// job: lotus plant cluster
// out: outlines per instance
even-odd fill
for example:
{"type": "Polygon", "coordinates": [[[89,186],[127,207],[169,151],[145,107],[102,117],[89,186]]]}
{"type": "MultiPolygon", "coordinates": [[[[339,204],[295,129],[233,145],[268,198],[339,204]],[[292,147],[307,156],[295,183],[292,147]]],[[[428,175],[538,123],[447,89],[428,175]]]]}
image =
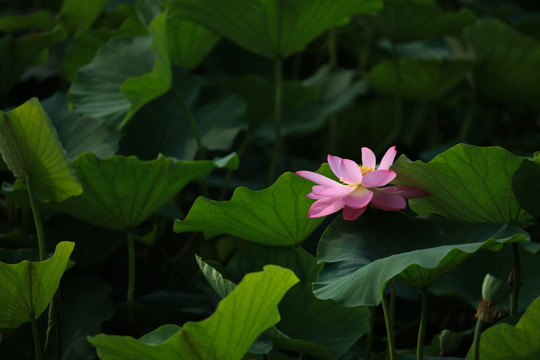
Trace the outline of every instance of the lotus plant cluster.
{"type": "Polygon", "coordinates": [[[437,356],[461,360],[540,359],[540,1],[285,0],[2,0],[0,10],[0,360],[360,360],[433,359],[437,356]],[[295,164],[323,164],[319,170],[295,164]]]}

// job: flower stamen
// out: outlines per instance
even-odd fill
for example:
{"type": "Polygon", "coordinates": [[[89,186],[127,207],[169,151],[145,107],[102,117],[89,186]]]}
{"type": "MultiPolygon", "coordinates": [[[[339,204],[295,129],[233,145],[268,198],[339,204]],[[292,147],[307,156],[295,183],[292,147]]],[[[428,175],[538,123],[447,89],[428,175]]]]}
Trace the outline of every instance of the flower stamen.
{"type": "Polygon", "coordinates": [[[362,173],[362,176],[366,175],[366,174],[375,170],[374,168],[367,166],[360,166],[360,169],[362,173]]]}

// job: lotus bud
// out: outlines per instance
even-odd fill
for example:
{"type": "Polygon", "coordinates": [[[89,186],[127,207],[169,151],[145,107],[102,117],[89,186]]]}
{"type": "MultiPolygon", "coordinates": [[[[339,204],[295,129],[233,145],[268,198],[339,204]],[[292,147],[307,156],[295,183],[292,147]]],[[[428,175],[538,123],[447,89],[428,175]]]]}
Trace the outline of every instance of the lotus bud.
{"type": "Polygon", "coordinates": [[[487,274],[484,279],[482,287],[482,299],[493,304],[497,304],[507,298],[511,294],[512,290],[508,283],[493,276],[489,274],[487,274]]]}
{"type": "Polygon", "coordinates": [[[464,335],[457,333],[453,332],[445,328],[439,335],[439,342],[441,350],[441,356],[444,355],[454,353],[458,350],[461,345],[462,340],[464,335]]]}

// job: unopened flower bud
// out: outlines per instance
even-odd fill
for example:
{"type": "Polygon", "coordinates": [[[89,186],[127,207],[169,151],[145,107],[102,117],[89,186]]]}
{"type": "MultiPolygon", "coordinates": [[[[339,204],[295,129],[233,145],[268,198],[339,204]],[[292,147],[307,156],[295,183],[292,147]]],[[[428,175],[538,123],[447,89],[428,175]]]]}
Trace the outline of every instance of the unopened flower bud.
{"type": "Polygon", "coordinates": [[[512,290],[508,283],[493,276],[489,274],[487,274],[484,279],[482,287],[482,299],[493,304],[497,304],[504,300],[511,294],[512,290]]]}
{"type": "Polygon", "coordinates": [[[445,328],[439,335],[439,342],[441,350],[441,355],[444,355],[454,353],[458,350],[461,344],[464,335],[457,333],[453,332],[445,328]]]}

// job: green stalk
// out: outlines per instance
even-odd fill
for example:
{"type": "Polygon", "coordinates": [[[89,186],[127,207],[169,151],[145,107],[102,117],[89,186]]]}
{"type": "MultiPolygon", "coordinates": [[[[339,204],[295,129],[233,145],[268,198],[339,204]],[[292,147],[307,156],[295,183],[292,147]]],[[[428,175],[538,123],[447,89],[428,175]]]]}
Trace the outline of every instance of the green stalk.
{"type": "MultiPolygon", "coordinates": [[[[205,151],[201,136],[196,122],[192,112],[187,104],[186,104],[181,95],[173,86],[171,89],[172,94],[175,96],[188,120],[196,141],[197,145],[197,151],[196,160],[205,160],[205,151]]],[[[208,191],[206,182],[200,182],[200,190],[202,195],[207,195],[208,191]]]]}
{"type": "Polygon", "coordinates": [[[128,282],[127,299],[127,303],[128,317],[130,322],[133,326],[135,325],[134,310],[134,295],[135,291],[136,261],[135,250],[134,237],[132,232],[128,231],[127,235],[128,245],[128,282]]]}
{"type": "Polygon", "coordinates": [[[197,157],[199,160],[204,159],[204,148],[201,136],[193,114],[183,99],[180,93],[172,86],[171,91],[178,101],[190,124],[192,130],[195,137],[198,149],[197,150],[197,157]]]}
{"type": "Polygon", "coordinates": [[[268,179],[268,184],[271,184],[273,182],[280,151],[281,143],[282,107],[282,87],[283,77],[282,60],[278,57],[274,62],[274,79],[275,85],[274,108],[274,121],[275,139],[274,148],[269,168],[268,179]]]}
{"type": "Polygon", "coordinates": [[[479,357],[480,351],[480,343],[481,333],[483,329],[483,314],[481,311],[478,316],[474,334],[473,347],[473,360],[479,360],[480,356],[479,357]]]}
{"type": "MultiPolygon", "coordinates": [[[[224,200],[230,185],[234,171],[234,169],[228,169],[225,176],[221,190],[216,200],[224,200]]],[[[239,158],[242,158],[242,154],[243,154],[248,144],[249,136],[249,129],[248,129],[241,140],[236,152],[239,158]]]]}
{"type": "Polygon", "coordinates": [[[56,359],[58,360],[62,360],[63,355],[62,352],[62,331],[61,314],[58,308],[56,310],[57,314],[56,335],[55,341],[56,351],[56,359]]]}
{"type": "Polygon", "coordinates": [[[396,286],[394,281],[390,279],[389,285],[390,283],[390,298],[389,311],[391,324],[391,328],[394,328],[395,318],[395,311],[397,295],[396,286]]]}
{"type": "Polygon", "coordinates": [[[31,324],[33,336],[35,351],[35,360],[42,360],[42,353],[40,341],[39,332],[37,325],[36,319],[34,319],[34,316],[31,316],[31,324]]]}
{"type": "Polygon", "coordinates": [[[387,331],[388,346],[389,356],[390,360],[394,360],[395,356],[395,348],[393,336],[393,328],[391,319],[387,303],[384,294],[384,292],[382,298],[381,302],[383,310],[386,329],[387,331]]]}
{"type": "Polygon", "coordinates": [[[60,286],[52,298],[52,299],[49,305],[48,316],[48,326],[46,332],[46,336],[44,350],[46,353],[51,340],[55,342],[56,358],[61,360],[61,348],[59,343],[61,342],[59,325],[60,327],[59,310],[59,296],[60,286]],[[54,335],[54,340],[52,339],[54,335]]]}
{"type": "Polygon", "coordinates": [[[31,176],[27,175],[25,180],[29,197],[30,202],[35,224],[37,234],[39,250],[39,257],[40,261],[46,260],[46,250],[44,233],[40,215],[38,203],[33,190],[30,177],[31,176]]]}
{"type": "Polygon", "coordinates": [[[62,360],[62,338],[61,333],[62,327],[61,329],[62,324],[61,320],[60,303],[60,286],[54,296],[50,305],[50,309],[53,309],[55,316],[55,341],[56,356],[56,360],[62,360]]]}
{"type": "Polygon", "coordinates": [[[417,359],[419,360],[423,359],[423,352],[425,333],[427,324],[428,310],[428,294],[427,289],[422,289],[421,312],[420,322],[419,327],[417,345],[417,359]]]}
{"type": "Polygon", "coordinates": [[[360,75],[366,75],[370,55],[370,51],[372,47],[372,35],[370,31],[366,30],[366,27],[364,27],[365,33],[365,40],[366,38],[365,44],[361,47],[359,47],[358,58],[358,71],[360,75]]]}
{"type": "Polygon", "coordinates": [[[512,243],[513,256],[514,262],[514,278],[513,289],[511,294],[510,309],[510,315],[514,315],[518,313],[519,295],[521,279],[521,268],[520,249],[520,245],[517,243],[512,243]]]}
{"type": "MultiPolygon", "coordinates": [[[[27,189],[35,224],[38,241],[39,253],[39,257],[40,261],[44,261],[46,258],[46,252],[45,239],[38,203],[32,186],[32,182],[29,175],[26,175],[25,181],[27,186],[27,189]]],[[[32,314],[31,319],[31,324],[33,336],[35,351],[35,360],[42,360],[42,352],[40,338],[36,320],[32,314]]]]}
{"type": "Polygon", "coordinates": [[[371,360],[371,354],[373,346],[373,342],[374,338],[373,330],[375,322],[376,308],[377,307],[371,306],[369,308],[371,313],[370,320],[369,320],[371,331],[367,334],[366,343],[365,359],[367,360],[371,360]]]}

